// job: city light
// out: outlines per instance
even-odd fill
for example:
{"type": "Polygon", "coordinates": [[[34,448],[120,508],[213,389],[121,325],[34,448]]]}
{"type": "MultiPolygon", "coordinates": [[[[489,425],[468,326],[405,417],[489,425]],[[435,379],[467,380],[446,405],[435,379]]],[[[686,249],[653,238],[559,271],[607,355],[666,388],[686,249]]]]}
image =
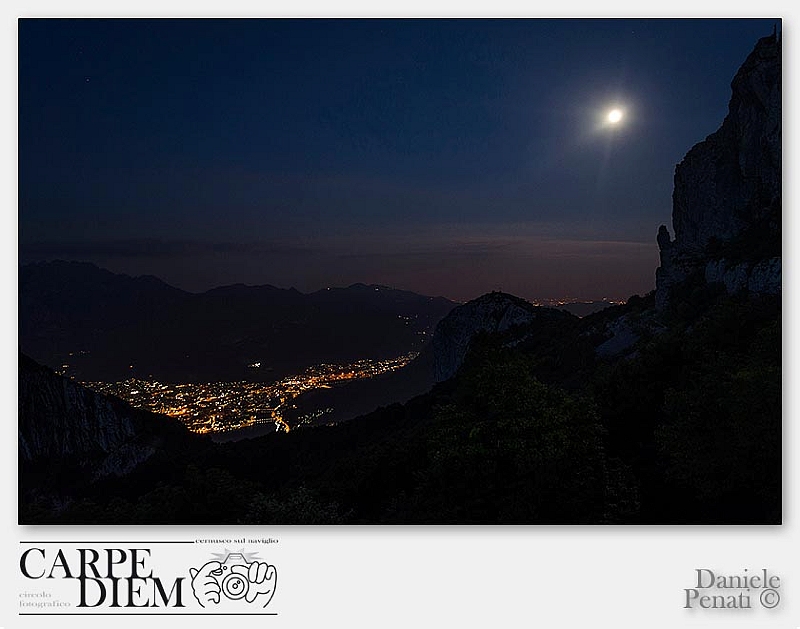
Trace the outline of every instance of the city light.
{"type": "MultiPolygon", "coordinates": [[[[346,365],[324,363],[310,367],[301,374],[289,376],[279,381],[270,383],[254,383],[245,381],[196,384],[190,383],[167,384],[152,380],[129,379],[116,383],[84,382],[84,386],[100,393],[117,396],[133,406],[179,419],[191,431],[202,434],[226,432],[257,425],[273,423],[278,431],[289,432],[291,428],[285,417],[285,412],[297,396],[314,389],[329,388],[337,383],[374,377],[404,367],[418,355],[415,351],[398,357],[382,360],[365,359],[346,365]]],[[[306,425],[333,409],[326,408],[314,411],[300,418],[299,425],[306,425]]]]}

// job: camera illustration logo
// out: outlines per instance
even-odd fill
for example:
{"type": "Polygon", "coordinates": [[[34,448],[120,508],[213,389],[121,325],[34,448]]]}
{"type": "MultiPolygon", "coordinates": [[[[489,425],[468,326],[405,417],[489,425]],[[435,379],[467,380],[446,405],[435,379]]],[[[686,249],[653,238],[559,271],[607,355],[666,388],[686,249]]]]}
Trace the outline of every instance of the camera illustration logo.
{"type": "Polygon", "coordinates": [[[189,572],[194,597],[202,607],[222,605],[232,601],[242,601],[263,608],[267,606],[274,596],[277,580],[276,567],[259,560],[256,554],[246,554],[242,552],[229,552],[217,557],[225,561],[211,560],[199,568],[190,568],[189,572]]]}

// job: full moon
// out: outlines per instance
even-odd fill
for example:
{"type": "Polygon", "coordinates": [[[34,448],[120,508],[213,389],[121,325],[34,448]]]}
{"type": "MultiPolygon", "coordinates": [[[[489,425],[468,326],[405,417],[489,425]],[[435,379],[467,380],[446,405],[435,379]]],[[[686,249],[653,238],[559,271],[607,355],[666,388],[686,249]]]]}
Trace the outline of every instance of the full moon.
{"type": "Polygon", "coordinates": [[[621,121],[623,114],[621,110],[617,109],[613,109],[607,114],[607,119],[610,123],[615,124],[621,121]]]}

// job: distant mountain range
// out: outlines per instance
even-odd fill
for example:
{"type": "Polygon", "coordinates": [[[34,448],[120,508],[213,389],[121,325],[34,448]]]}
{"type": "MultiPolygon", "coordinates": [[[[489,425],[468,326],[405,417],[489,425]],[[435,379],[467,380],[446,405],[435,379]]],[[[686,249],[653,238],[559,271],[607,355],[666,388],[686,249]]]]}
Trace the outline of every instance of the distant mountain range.
{"type": "Polygon", "coordinates": [[[88,263],[58,261],[21,266],[19,274],[19,342],[22,350],[36,360],[81,381],[116,381],[131,377],[150,378],[170,382],[196,382],[245,380],[264,381],[283,376],[319,362],[344,363],[366,358],[383,359],[422,349],[436,325],[456,304],[442,297],[430,297],[382,286],[357,284],[344,288],[330,288],[307,294],[292,289],[238,284],[216,288],[202,293],[190,293],[171,286],[152,276],[132,277],[111,272],[88,263]]]}

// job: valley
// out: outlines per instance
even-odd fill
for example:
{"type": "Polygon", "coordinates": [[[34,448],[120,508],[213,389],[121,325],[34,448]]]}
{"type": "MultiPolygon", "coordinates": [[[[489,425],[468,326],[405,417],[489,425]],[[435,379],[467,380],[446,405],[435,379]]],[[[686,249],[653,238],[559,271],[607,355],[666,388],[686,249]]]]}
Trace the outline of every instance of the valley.
{"type": "Polygon", "coordinates": [[[179,419],[190,431],[200,434],[227,433],[253,427],[274,425],[276,431],[289,432],[292,428],[310,424],[324,415],[327,409],[315,409],[298,418],[287,418],[287,410],[293,408],[295,398],[312,390],[330,388],[336,384],[371,378],[403,368],[418,355],[415,351],[395,358],[383,360],[363,359],[350,364],[321,364],[310,367],[298,374],[285,377],[275,382],[254,383],[249,381],[168,384],[153,380],[130,379],[115,383],[83,382],[83,386],[98,393],[114,395],[132,406],[179,419]]]}

